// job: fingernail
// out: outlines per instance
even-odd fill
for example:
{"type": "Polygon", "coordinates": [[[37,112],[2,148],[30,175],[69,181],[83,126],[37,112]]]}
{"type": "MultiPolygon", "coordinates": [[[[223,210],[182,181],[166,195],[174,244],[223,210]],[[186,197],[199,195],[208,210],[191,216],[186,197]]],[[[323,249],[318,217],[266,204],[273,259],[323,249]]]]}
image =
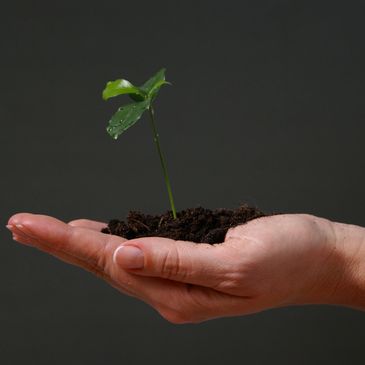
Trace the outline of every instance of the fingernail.
{"type": "Polygon", "coordinates": [[[12,239],[13,237],[13,240],[20,242],[27,242],[29,239],[27,237],[18,235],[19,234],[13,234],[12,239]]]}
{"type": "Polygon", "coordinates": [[[6,225],[6,228],[10,230],[11,232],[13,228],[13,225],[6,225]]]}
{"type": "Polygon", "coordinates": [[[114,251],[113,260],[114,262],[124,269],[142,269],[144,266],[144,256],[143,251],[135,246],[129,246],[121,246],[114,251]]]}
{"type": "Polygon", "coordinates": [[[19,240],[19,236],[17,234],[13,234],[12,237],[12,239],[18,241],[19,240]]]}
{"type": "Polygon", "coordinates": [[[23,235],[31,239],[32,238],[36,238],[28,228],[22,224],[15,224],[15,231],[17,231],[17,230],[23,234],[21,235],[23,235]]]}

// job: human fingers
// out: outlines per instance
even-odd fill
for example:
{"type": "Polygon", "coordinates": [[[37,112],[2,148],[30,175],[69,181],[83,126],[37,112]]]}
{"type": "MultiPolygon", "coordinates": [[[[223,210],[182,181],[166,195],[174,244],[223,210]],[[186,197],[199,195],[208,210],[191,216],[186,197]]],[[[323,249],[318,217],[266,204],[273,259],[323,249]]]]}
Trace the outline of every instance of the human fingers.
{"type": "Polygon", "coordinates": [[[12,231],[13,235],[13,239],[18,242],[28,246],[34,247],[63,261],[70,264],[78,266],[94,274],[95,275],[104,279],[107,279],[107,276],[104,271],[92,264],[83,260],[66,253],[61,250],[54,247],[48,242],[42,240],[34,236],[31,237],[25,233],[15,226],[9,225],[7,227],[12,231]]]}
{"type": "Polygon", "coordinates": [[[84,228],[71,226],[55,218],[43,215],[24,213],[18,213],[10,218],[8,224],[18,230],[18,235],[22,234],[28,238],[28,244],[29,244],[56,256],[65,255],[70,258],[73,258],[99,269],[103,271],[107,255],[112,256],[114,248],[126,241],[123,238],[111,235],[107,235],[96,231],[84,228]]]}
{"type": "Polygon", "coordinates": [[[80,267],[105,280],[111,285],[124,293],[141,299],[146,301],[145,297],[141,296],[141,290],[136,290],[128,284],[131,275],[119,269],[117,276],[113,267],[112,257],[114,252],[113,245],[116,247],[125,240],[117,236],[107,235],[89,229],[70,226],[54,218],[46,216],[26,213],[20,213],[10,218],[9,223],[7,227],[13,232],[13,238],[17,241],[26,245],[34,247],[63,261],[80,267]]]}

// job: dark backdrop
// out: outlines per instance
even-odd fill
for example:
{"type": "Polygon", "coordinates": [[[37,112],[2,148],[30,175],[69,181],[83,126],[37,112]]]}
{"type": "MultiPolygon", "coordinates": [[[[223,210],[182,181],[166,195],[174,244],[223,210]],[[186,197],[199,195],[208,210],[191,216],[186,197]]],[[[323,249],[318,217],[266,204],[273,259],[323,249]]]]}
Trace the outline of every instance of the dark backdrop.
{"type": "MultiPolygon", "coordinates": [[[[0,19],[1,43],[0,69],[1,77],[1,148],[1,221],[4,226],[11,214],[22,211],[50,214],[66,221],[82,217],[101,220],[124,216],[129,209],[140,209],[152,213],[168,210],[168,202],[158,160],[148,124],[144,119],[115,142],[105,132],[107,120],[122,100],[102,102],[101,91],[107,80],[125,77],[138,84],[162,67],[167,67],[167,76],[174,86],[162,89],[157,105],[157,119],[179,209],[201,205],[208,207],[235,207],[242,202],[253,204],[266,211],[306,212],[340,221],[365,225],[364,162],[364,38],[365,34],[363,1],[151,1],[97,1],[15,1],[2,3],[0,19]]],[[[277,309],[245,317],[216,320],[196,325],[171,325],[144,304],[121,294],[89,274],[44,254],[13,243],[9,232],[1,227],[0,364],[141,364],[145,361],[155,364],[208,364],[235,363],[258,364],[364,364],[364,314],[350,309],[320,306],[277,309]]]]}

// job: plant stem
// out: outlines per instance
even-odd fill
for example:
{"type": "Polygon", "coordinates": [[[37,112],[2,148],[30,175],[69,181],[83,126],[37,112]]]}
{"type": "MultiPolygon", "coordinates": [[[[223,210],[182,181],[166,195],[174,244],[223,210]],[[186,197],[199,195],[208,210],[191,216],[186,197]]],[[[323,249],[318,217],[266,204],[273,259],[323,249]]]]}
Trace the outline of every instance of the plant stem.
{"type": "Polygon", "coordinates": [[[166,162],[162,153],[160,144],[159,139],[159,135],[156,128],[154,117],[154,110],[152,105],[150,105],[149,109],[150,121],[154,136],[154,140],[159,156],[163,172],[168,194],[172,212],[174,220],[175,219],[177,218],[174,200],[170,183],[170,181],[167,169],[166,162]]]}

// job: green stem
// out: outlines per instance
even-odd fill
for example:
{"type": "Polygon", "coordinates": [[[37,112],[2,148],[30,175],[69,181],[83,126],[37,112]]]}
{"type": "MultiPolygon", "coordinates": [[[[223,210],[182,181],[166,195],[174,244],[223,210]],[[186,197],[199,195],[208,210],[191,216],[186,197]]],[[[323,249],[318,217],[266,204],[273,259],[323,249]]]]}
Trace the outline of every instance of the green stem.
{"type": "Polygon", "coordinates": [[[169,177],[167,169],[166,162],[162,153],[160,144],[159,139],[159,135],[156,128],[154,117],[154,110],[151,104],[149,108],[150,121],[154,136],[154,141],[156,145],[160,160],[163,172],[166,185],[170,203],[173,216],[174,220],[175,219],[177,218],[175,206],[169,177]]]}

